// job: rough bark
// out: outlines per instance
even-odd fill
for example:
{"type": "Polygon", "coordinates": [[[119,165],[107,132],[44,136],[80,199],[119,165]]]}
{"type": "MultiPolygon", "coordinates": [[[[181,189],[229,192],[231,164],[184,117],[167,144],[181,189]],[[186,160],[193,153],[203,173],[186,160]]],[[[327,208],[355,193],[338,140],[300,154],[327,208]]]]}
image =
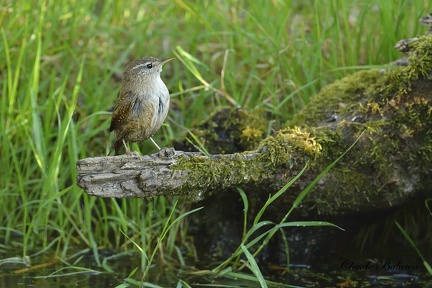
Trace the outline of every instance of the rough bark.
{"type": "MultiPolygon", "coordinates": [[[[77,165],[78,175],[77,185],[85,190],[89,195],[103,197],[126,198],[139,198],[159,196],[175,190],[181,185],[181,182],[187,172],[171,173],[170,166],[174,164],[179,157],[186,153],[178,152],[169,156],[160,153],[144,156],[139,156],[135,154],[127,154],[119,156],[112,156],[88,158],[78,161],[77,165]]],[[[198,153],[188,153],[186,154],[193,155],[198,153]]]]}

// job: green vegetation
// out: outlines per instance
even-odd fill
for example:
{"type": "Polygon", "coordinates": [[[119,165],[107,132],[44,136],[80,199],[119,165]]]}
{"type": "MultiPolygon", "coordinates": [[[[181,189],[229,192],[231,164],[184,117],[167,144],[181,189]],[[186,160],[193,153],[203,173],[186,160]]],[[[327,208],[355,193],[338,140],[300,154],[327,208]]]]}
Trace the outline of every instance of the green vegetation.
{"type": "MultiPolygon", "coordinates": [[[[357,72],[327,85],[313,98],[308,106],[295,115],[289,126],[306,125],[318,142],[324,146],[323,158],[330,162],[337,156],[338,150],[350,143],[359,132],[366,131],[365,138],[371,140],[363,142],[361,148],[353,151],[349,160],[345,161],[333,172],[337,175],[331,183],[332,189],[324,189],[325,192],[312,195],[313,201],[321,212],[328,215],[334,210],[340,212],[340,207],[379,207],[380,201],[396,203],[401,202],[397,197],[398,193],[405,193],[398,187],[385,188],[388,183],[379,180],[394,178],[397,165],[392,159],[393,155],[403,155],[403,165],[409,172],[402,175],[420,175],[426,179],[430,178],[428,165],[430,161],[432,148],[428,130],[432,124],[431,118],[432,112],[428,98],[430,87],[426,87],[428,82],[429,74],[432,69],[431,53],[432,41],[431,35],[416,37],[417,41],[411,43],[412,49],[409,55],[409,66],[394,68],[390,71],[366,70],[357,72]],[[367,197],[366,201],[362,203],[363,196],[357,192],[359,188],[367,197]],[[337,115],[338,121],[327,121],[331,115],[337,115]],[[340,197],[334,195],[333,190],[344,191],[340,197]],[[358,122],[349,120],[353,117],[363,119],[358,122]],[[361,185],[368,180],[370,185],[361,185]],[[314,127],[319,123],[320,127],[314,127]],[[378,173],[381,177],[375,177],[378,173]]],[[[411,183],[411,176],[406,179],[398,177],[399,184],[405,181],[411,183]]],[[[429,185],[420,180],[414,183],[418,187],[429,185]]]]}
{"type": "MultiPolygon", "coordinates": [[[[425,30],[419,26],[417,19],[431,10],[430,1],[376,1],[372,0],[344,1],[282,1],[278,0],[238,1],[115,1],[111,0],[53,1],[3,1],[0,7],[0,83],[1,87],[0,126],[0,197],[0,238],[2,255],[9,255],[19,249],[23,258],[38,262],[37,255],[43,252],[57,257],[68,263],[68,257],[76,256],[76,249],[90,250],[97,264],[106,267],[98,253],[105,248],[120,253],[142,247],[141,269],[146,271],[156,252],[162,252],[159,258],[175,259],[184,264],[180,251],[196,258],[184,226],[188,206],[176,199],[160,197],[146,201],[139,199],[102,199],[89,197],[74,184],[76,176],[75,164],[78,159],[106,155],[113,142],[113,136],[108,133],[110,114],[116,100],[119,86],[112,74],[120,73],[128,62],[141,56],[170,57],[177,54],[180,60],[165,66],[162,76],[172,94],[171,110],[166,125],[153,137],[161,145],[166,146],[221,107],[237,105],[250,110],[260,109],[272,117],[267,130],[271,134],[294,116],[324,86],[365,65],[382,65],[402,56],[393,47],[398,40],[423,34],[425,30]]],[[[142,154],[156,152],[148,141],[140,146],[142,154]]],[[[241,251],[249,255],[249,247],[239,246],[241,251]]],[[[244,136],[255,137],[253,131],[244,136]]]]}

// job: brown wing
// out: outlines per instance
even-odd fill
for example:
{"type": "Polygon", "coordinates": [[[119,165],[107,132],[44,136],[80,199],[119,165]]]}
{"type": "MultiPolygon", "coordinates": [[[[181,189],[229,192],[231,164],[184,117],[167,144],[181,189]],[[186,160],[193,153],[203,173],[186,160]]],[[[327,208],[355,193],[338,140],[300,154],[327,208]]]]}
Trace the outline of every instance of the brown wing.
{"type": "Polygon", "coordinates": [[[110,132],[115,130],[125,124],[125,120],[126,122],[129,114],[130,115],[133,103],[132,95],[129,90],[128,92],[120,93],[118,102],[112,114],[112,119],[111,124],[109,130],[110,132]]]}

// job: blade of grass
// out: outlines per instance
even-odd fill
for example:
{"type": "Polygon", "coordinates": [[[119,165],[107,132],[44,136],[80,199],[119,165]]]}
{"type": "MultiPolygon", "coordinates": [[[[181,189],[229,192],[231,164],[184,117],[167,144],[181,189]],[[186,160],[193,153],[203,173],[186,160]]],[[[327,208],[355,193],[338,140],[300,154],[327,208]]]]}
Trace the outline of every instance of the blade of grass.
{"type": "Polygon", "coordinates": [[[422,260],[423,262],[423,264],[430,275],[432,275],[432,268],[431,266],[426,260],[412,239],[399,223],[396,221],[395,223],[397,227],[398,227],[402,234],[405,238],[410,244],[414,249],[422,260]]]}
{"type": "Polygon", "coordinates": [[[253,256],[243,244],[240,245],[242,246],[240,246],[243,252],[246,256],[248,260],[249,266],[250,264],[250,269],[256,277],[261,286],[261,287],[266,288],[268,287],[266,282],[260,270],[258,265],[253,256]]]}

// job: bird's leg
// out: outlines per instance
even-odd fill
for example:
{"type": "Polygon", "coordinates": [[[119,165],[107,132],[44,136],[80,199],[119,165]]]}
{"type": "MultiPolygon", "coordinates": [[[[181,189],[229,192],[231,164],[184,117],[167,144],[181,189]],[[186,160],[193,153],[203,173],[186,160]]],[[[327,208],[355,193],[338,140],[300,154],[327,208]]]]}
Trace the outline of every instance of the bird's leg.
{"type": "Polygon", "coordinates": [[[127,155],[131,155],[131,156],[140,158],[141,157],[137,151],[132,151],[134,152],[130,151],[130,150],[127,146],[124,139],[122,139],[123,144],[125,148],[126,152],[127,155]]]}
{"type": "Polygon", "coordinates": [[[125,148],[126,154],[130,154],[131,152],[126,144],[124,139],[122,139],[123,144],[125,148]]]}
{"type": "Polygon", "coordinates": [[[161,149],[154,140],[153,140],[151,136],[149,139],[151,140],[153,144],[157,147],[158,151],[158,157],[161,158],[168,158],[176,154],[174,148],[167,148],[165,147],[161,149]]]}
{"type": "Polygon", "coordinates": [[[152,138],[151,136],[150,138],[149,138],[159,151],[160,150],[162,149],[158,146],[158,145],[152,138]]]}

